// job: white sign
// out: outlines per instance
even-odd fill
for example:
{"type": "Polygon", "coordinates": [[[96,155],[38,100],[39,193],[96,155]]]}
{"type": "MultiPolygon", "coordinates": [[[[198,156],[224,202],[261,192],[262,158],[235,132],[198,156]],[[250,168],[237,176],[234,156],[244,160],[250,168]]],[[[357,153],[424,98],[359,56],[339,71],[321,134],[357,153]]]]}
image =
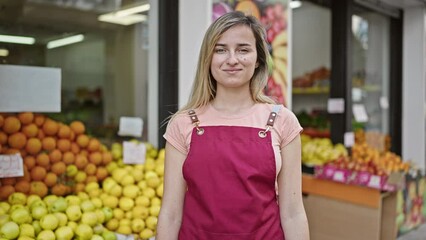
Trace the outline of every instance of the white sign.
{"type": "Polygon", "coordinates": [[[344,145],[347,147],[352,147],[354,145],[355,141],[355,137],[354,132],[345,132],[344,135],[344,145]]]}
{"type": "Polygon", "coordinates": [[[140,137],[142,136],[143,126],[143,121],[141,118],[137,117],[121,117],[120,119],[118,136],[125,136],[140,137]]]}
{"type": "Polygon", "coordinates": [[[0,178],[13,177],[20,177],[24,176],[24,173],[23,160],[20,154],[18,152],[17,154],[9,155],[0,155],[0,178]]]}
{"type": "Polygon", "coordinates": [[[383,109],[388,109],[389,107],[389,102],[387,97],[386,96],[382,96],[381,98],[380,96],[380,107],[383,109]]]}
{"type": "Polygon", "coordinates": [[[353,104],[352,109],[353,107],[353,113],[354,117],[357,122],[368,122],[368,118],[369,119],[364,105],[362,104],[353,104]]]}
{"type": "Polygon", "coordinates": [[[61,70],[57,68],[37,67],[6,65],[0,65],[0,112],[61,112],[61,70]]]}
{"type": "Polygon", "coordinates": [[[145,162],[146,152],[146,147],[144,143],[139,143],[127,141],[123,141],[123,163],[128,164],[142,164],[145,162]]]}
{"type": "Polygon", "coordinates": [[[343,98],[330,98],[332,99],[328,99],[327,108],[328,113],[333,113],[331,114],[338,113],[344,113],[345,109],[344,103],[345,105],[345,103],[343,98]]]}

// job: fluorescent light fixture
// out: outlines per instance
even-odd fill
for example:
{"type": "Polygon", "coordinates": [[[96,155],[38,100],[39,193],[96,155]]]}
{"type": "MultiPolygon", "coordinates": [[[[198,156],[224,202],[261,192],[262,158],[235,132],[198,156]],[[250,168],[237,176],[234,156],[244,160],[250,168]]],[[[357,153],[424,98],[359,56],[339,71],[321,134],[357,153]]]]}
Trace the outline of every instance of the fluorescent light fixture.
{"type": "Polygon", "coordinates": [[[80,42],[84,40],[84,35],[82,34],[78,34],[80,35],[75,35],[73,36],[60,39],[51,41],[47,43],[47,49],[51,49],[59,47],[76,43],[80,42]]]}
{"type": "Polygon", "coordinates": [[[146,21],[147,19],[146,15],[138,14],[136,13],[139,13],[147,11],[151,8],[149,4],[144,4],[138,6],[130,7],[113,12],[105,14],[100,15],[98,18],[99,21],[107,22],[112,23],[123,25],[129,25],[134,24],[140,22],[146,21]]]}
{"type": "Polygon", "coordinates": [[[289,5],[291,9],[292,8],[293,9],[298,8],[302,6],[302,2],[297,0],[293,1],[290,1],[289,5]]]}
{"type": "Polygon", "coordinates": [[[9,50],[5,49],[0,49],[0,57],[7,57],[9,54],[9,50]]]}
{"type": "Polygon", "coordinates": [[[35,43],[35,38],[29,37],[18,36],[6,35],[0,35],[0,42],[14,43],[18,44],[22,44],[31,45],[35,43]]]}

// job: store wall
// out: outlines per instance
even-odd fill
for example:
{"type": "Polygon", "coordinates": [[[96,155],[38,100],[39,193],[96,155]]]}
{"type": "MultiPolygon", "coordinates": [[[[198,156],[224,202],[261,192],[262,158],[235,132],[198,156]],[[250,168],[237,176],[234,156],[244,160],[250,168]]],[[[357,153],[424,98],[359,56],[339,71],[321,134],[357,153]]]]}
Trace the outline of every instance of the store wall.
{"type": "Polygon", "coordinates": [[[420,168],[425,170],[426,160],[425,150],[426,140],[425,134],[426,130],[425,122],[426,116],[426,78],[425,74],[426,70],[426,17],[424,8],[410,8],[404,10],[404,18],[403,59],[403,117],[402,122],[403,126],[402,133],[403,137],[402,142],[402,155],[403,159],[412,161],[420,168]]]}
{"type": "Polygon", "coordinates": [[[211,22],[212,4],[212,0],[186,0],[179,2],[179,90],[178,94],[179,98],[179,107],[185,105],[188,100],[194,78],[197,65],[199,52],[204,34],[206,30],[211,22]]]}

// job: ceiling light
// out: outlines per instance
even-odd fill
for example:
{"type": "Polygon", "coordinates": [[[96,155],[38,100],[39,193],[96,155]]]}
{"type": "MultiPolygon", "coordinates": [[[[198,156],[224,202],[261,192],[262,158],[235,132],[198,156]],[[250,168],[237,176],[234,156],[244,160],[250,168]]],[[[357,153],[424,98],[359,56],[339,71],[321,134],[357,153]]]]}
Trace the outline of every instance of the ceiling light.
{"type": "Polygon", "coordinates": [[[99,21],[107,22],[112,23],[123,25],[129,25],[134,24],[140,22],[146,21],[147,19],[146,15],[138,14],[137,13],[145,12],[149,10],[151,5],[147,4],[132,7],[128,7],[117,11],[105,14],[100,15],[98,18],[99,21]]]}
{"type": "Polygon", "coordinates": [[[50,49],[59,47],[76,43],[80,42],[84,40],[84,35],[82,34],[78,34],[80,35],[77,35],[60,39],[51,41],[47,43],[47,49],[50,49]]]}
{"type": "Polygon", "coordinates": [[[6,49],[0,49],[0,57],[7,57],[9,55],[9,51],[6,49]]]}
{"type": "Polygon", "coordinates": [[[18,36],[6,35],[0,35],[0,42],[14,43],[19,44],[24,44],[31,45],[35,43],[35,38],[29,37],[18,36]]]}
{"type": "Polygon", "coordinates": [[[294,1],[290,1],[289,5],[291,9],[292,8],[293,9],[301,7],[302,3],[301,1],[295,0],[294,1]]]}

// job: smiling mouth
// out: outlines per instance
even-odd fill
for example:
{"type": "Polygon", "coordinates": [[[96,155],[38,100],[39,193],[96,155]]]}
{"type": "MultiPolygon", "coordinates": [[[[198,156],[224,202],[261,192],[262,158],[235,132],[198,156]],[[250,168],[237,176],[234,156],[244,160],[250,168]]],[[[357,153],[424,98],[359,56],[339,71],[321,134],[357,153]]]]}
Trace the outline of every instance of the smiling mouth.
{"type": "Polygon", "coordinates": [[[231,73],[236,73],[242,70],[240,69],[228,69],[223,71],[225,71],[225,72],[230,73],[233,74],[231,73]]]}

